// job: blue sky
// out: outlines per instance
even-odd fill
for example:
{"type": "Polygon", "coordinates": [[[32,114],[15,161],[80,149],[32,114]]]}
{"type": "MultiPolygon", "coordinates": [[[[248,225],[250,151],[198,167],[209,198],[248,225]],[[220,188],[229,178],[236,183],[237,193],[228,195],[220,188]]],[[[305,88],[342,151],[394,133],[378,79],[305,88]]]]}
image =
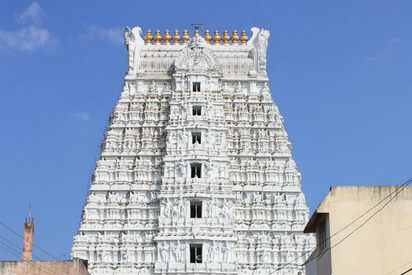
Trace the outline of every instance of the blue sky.
{"type": "MultiPolygon", "coordinates": [[[[77,231],[81,213],[109,115],[120,93],[126,68],[126,51],[122,41],[122,32],[125,26],[139,25],[144,29],[171,30],[189,28],[191,23],[202,23],[210,30],[250,29],[253,25],[271,30],[268,53],[268,71],[273,98],[285,119],[285,126],[293,146],[293,154],[303,178],[302,185],[312,212],[332,185],[362,185],[401,184],[412,175],[412,118],[411,114],[412,88],[412,1],[369,1],[365,0],[343,1],[154,1],[30,1],[1,0],[0,8],[0,221],[21,233],[29,202],[33,204],[33,215],[35,219],[35,243],[58,258],[68,258],[73,237],[77,231]]],[[[0,225],[0,242],[20,250],[4,239],[21,246],[22,240],[0,225]]],[[[13,255],[0,247],[0,259],[17,259],[13,255]]],[[[34,255],[45,260],[51,258],[35,248],[34,255]]]]}

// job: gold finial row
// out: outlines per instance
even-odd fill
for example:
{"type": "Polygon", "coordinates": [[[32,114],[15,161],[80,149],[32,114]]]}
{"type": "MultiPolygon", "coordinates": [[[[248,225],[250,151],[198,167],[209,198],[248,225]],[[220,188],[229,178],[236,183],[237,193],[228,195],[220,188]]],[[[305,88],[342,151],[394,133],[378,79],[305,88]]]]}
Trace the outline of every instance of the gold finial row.
{"type": "MultiPolygon", "coordinates": [[[[151,31],[152,30],[148,29],[144,37],[145,45],[171,45],[171,40],[173,43],[173,45],[180,44],[185,44],[191,39],[186,28],[183,32],[182,36],[179,35],[179,31],[176,29],[172,37],[169,30],[165,30],[164,36],[161,35],[160,30],[156,30],[153,37],[151,31]]],[[[210,35],[210,31],[206,30],[203,37],[208,44],[219,45],[246,45],[248,38],[245,30],[241,30],[240,38],[236,30],[233,31],[231,36],[229,36],[228,31],[225,29],[221,37],[218,30],[214,32],[213,36],[210,35]]],[[[199,30],[195,29],[194,35],[199,34],[199,30]]]]}

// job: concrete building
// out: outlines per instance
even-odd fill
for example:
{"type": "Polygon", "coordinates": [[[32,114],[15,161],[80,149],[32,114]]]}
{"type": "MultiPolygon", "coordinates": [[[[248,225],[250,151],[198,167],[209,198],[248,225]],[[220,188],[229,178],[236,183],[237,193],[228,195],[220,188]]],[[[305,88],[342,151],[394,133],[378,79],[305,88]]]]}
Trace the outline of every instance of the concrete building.
{"type": "Polygon", "coordinates": [[[292,157],[291,147],[280,113],[271,96],[266,68],[266,60],[269,31],[252,27],[250,40],[245,32],[214,32],[213,37],[207,29],[202,37],[196,27],[192,36],[185,29],[181,36],[177,30],[173,34],[147,31],[143,38],[140,27],[125,30],[124,37],[128,53],[128,69],[120,97],[112,112],[83,211],[81,224],[72,246],[72,256],[87,260],[91,275],[116,274],[283,274],[297,275],[304,273],[302,254],[312,250],[315,241],[310,234],[303,234],[303,229],[309,217],[308,209],[300,184],[300,174],[292,157]]]}
{"type": "Polygon", "coordinates": [[[32,259],[34,236],[34,224],[33,219],[29,216],[24,225],[22,260],[20,261],[0,261],[0,275],[89,275],[87,268],[87,263],[86,261],[75,258],[71,260],[54,260],[50,261],[44,260],[39,260],[33,261],[32,259]]]}
{"type": "Polygon", "coordinates": [[[304,233],[316,233],[317,245],[316,249],[306,262],[306,275],[398,275],[412,267],[412,186],[406,185],[400,186],[334,186],[313,214],[305,228],[304,233]]]}
{"type": "Polygon", "coordinates": [[[73,260],[33,261],[0,261],[0,275],[89,275],[87,268],[87,266],[83,260],[77,259],[71,259],[73,260]]]}

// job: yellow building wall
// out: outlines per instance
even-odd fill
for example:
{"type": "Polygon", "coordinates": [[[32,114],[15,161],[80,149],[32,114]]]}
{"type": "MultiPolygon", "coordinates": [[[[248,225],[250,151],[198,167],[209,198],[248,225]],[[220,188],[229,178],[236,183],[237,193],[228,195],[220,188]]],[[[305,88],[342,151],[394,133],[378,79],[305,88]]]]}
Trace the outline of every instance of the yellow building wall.
{"type": "MultiPolygon", "coordinates": [[[[384,201],[363,217],[341,232],[330,239],[331,269],[333,275],[381,275],[399,274],[408,269],[412,266],[412,186],[408,186],[393,199],[387,206],[380,210],[389,199],[384,200],[390,193],[395,192],[399,186],[338,186],[332,187],[329,194],[317,209],[318,213],[329,213],[330,236],[335,234],[382,200],[384,201]],[[345,240],[342,239],[355,229],[356,231],[345,240]],[[376,211],[380,211],[376,215],[371,217],[376,211]]],[[[318,261],[318,274],[323,275],[320,270],[329,270],[318,261]]]]}

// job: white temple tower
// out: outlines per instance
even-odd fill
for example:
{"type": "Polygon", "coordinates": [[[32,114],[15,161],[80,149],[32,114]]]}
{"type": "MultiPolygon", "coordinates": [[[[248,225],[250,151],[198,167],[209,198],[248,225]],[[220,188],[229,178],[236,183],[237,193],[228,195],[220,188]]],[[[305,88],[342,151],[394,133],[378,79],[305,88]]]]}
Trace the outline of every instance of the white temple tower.
{"type": "Polygon", "coordinates": [[[113,110],[93,176],[78,233],[74,238],[72,256],[88,260],[91,275],[120,274],[304,274],[303,262],[314,247],[313,237],[302,232],[308,218],[308,209],[300,185],[300,175],[291,154],[291,146],[283,125],[283,119],[271,97],[266,70],[266,54],[269,31],[252,27],[252,34],[249,40],[243,30],[240,36],[234,31],[231,38],[226,30],[220,38],[217,31],[212,38],[207,30],[203,38],[197,30],[191,38],[185,30],[181,38],[176,30],[172,38],[167,30],[162,37],[157,30],[154,36],[148,30],[143,40],[139,26],[131,30],[126,28],[124,36],[128,52],[128,71],[120,98],[113,110]]]}

